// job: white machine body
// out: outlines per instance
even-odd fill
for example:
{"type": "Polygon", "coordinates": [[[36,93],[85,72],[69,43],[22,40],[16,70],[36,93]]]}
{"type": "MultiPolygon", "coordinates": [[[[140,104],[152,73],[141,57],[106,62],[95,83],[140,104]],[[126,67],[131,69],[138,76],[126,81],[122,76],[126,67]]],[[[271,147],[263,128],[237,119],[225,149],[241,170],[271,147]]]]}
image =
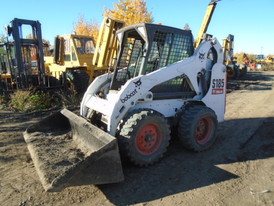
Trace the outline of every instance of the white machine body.
{"type": "Polygon", "coordinates": [[[98,91],[103,87],[108,86],[108,83],[112,77],[113,73],[103,75],[96,78],[88,88],[82,100],[80,114],[84,117],[88,117],[89,111],[95,111],[100,113],[103,115],[107,125],[107,132],[114,136],[118,125],[125,115],[132,110],[140,108],[146,108],[154,110],[162,114],[167,118],[174,117],[179,110],[189,101],[200,101],[215,112],[219,123],[224,120],[226,91],[226,68],[223,62],[223,52],[220,43],[215,39],[212,40],[203,42],[195,51],[193,56],[159,69],[153,72],[135,77],[129,80],[123,85],[119,91],[115,90],[110,90],[105,99],[102,98],[97,95],[98,91]],[[185,75],[189,80],[196,94],[192,99],[175,99],[153,100],[153,95],[150,91],[154,86],[167,81],[178,76],[182,76],[185,75]],[[205,72],[210,73],[210,83],[208,91],[204,95],[201,86],[197,79],[198,75],[205,72]],[[212,48],[217,52],[217,61],[213,64],[209,56],[212,48]]]}

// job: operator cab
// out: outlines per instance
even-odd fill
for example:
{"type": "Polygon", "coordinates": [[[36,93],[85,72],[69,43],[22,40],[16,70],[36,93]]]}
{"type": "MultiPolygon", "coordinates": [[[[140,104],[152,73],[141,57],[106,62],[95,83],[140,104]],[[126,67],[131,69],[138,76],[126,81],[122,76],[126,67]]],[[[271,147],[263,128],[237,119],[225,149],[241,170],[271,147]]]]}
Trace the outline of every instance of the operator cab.
{"type": "Polygon", "coordinates": [[[127,81],[127,80],[140,75],[148,74],[161,68],[192,56],[194,51],[192,34],[190,30],[184,30],[161,25],[145,23],[141,23],[126,27],[118,31],[117,34],[120,44],[120,51],[118,55],[118,59],[111,85],[111,90],[119,90],[127,81]]]}

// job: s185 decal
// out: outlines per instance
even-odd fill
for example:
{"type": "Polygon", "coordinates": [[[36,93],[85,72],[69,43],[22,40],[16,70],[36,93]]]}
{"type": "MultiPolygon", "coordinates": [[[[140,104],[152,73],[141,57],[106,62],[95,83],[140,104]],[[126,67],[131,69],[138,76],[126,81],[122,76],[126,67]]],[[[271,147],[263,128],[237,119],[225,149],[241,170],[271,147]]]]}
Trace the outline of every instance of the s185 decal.
{"type": "Polygon", "coordinates": [[[225,81],[224,79],[213,79],[212,82],[212,93],[213,95],[222,94],[224,93],[225,81]]]}

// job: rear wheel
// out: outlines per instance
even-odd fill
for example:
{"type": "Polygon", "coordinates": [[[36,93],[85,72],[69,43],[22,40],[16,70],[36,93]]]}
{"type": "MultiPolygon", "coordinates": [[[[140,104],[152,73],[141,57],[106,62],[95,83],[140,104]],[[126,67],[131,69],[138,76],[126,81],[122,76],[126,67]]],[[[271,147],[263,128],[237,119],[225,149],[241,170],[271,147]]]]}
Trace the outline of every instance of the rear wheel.
{"type": "Polygon", "coordinates": [[[207,149],[214,143],[216,139],[217,119],[214,111],[209,108],[205,106],[199,105],[194,105],[196,106],[189,107],[183,114],[179,123],[178,132],[179,138],[184,147],[191,150],[199,152],[207,149]]]}
{"type": "Polygon", "coordinates": [[[246,75],[247,71],[247,66],[243,64],[239,64],[238,67],[239,67],[240,75],[238,76],[243,77],[246,75]]]}
{"type": "Polygon", "coordinates": [[[233,64],[234,65],[228,65],[227,68],[227,77],[230,79],[238,79],[240,74],[240,72],[238,66],[233,64]]]}
{"type": "Polygon", "coordinates": [[[76,93],[80,93],[85,92],[88,86],[89,81],[89,77],[87,73],[83,71],[69,71],[65,73],[67,74],[66,75],[68,86],[68,88],[75,91],[76,93]]]}
{"type": "Polygon", "coordinates": [[[53,76],[46,76],[46,86],[49,87],[55,87],[60,86],[60,81],[56,78],[53,76]]]}
{"type": "Polygon", "coordinates": [[[126,154],[133,163],[140,166],[147,166],[152,164],[159,160],[163,155],[167,148],[169,144],[170,136],[170,131],[169,126],[166,120],[162,115],[155,111],[149,110],[135,111],[131,116],[127,118],[122,126],[118,139],[122,144],[125,150],[126,154]]]}

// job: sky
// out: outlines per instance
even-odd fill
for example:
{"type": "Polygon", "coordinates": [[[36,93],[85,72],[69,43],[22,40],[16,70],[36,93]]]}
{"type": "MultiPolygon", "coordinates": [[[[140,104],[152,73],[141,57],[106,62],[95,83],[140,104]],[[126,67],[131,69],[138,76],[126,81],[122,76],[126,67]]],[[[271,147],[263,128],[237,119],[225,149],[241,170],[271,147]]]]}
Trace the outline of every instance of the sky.
{"type": "MultiPolygon", "coordinates": [[[[274,54],[274,0],[221,0],[217,5],[207,32],[217,38],[220,42],[230,34],[234,34],[234,53],[244,52],[252,54],[274,54]]],[[[119,0],[47,0],[6,0],[1,2],[0,23],[0,34],[5,34],[5,25],[15,18],[19,18],[33,20],[39,20],[42,26],[42,37],[53,44],[55,35],[59,35],[72,33],[74,24],[77,22],[79,16],[84,15],[86,20],[93,20],[101,23],[103,19],[104,8],[113,9],[114,2],[118,4],[119,0]]],[[[194,37],[196,38],[206,10],[208,5],[211,0],[146,0],[148,11],[153,13],[154,23],[161,23],[165,25],[179,28],[183,28],[187,22],[191,29],[194,37]]]]}

